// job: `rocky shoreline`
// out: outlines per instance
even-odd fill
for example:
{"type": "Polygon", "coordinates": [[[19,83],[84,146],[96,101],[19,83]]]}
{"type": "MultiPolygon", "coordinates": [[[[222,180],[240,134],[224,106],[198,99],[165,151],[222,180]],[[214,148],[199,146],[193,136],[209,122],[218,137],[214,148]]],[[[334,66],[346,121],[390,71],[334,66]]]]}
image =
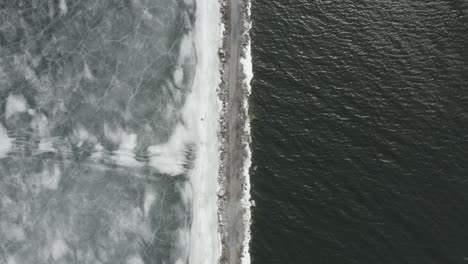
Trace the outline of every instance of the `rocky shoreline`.
{"type": "Polygon", "coordinates": [[[250,48],[250,40],[249,31],[251,26],[250,15],[250,0],[220,0],[223,30],[222,43],[219,53],[221,63],[220,70],[221,79],[218,89],[218,97],[222,104],[220,115],[220,131],[218,136],[220,144],[220,164],[218,180],[219,184],[218,195],[218,219],[221,243],[221,250],[220,263],[250,263],[248,248],[250,240],[250,182],[249,178],[250,158],[250,124],[248,114],[248,97],[250,93],[250,84],[245,73],[246,67],[241,61],[248,59],[250,48]]]}

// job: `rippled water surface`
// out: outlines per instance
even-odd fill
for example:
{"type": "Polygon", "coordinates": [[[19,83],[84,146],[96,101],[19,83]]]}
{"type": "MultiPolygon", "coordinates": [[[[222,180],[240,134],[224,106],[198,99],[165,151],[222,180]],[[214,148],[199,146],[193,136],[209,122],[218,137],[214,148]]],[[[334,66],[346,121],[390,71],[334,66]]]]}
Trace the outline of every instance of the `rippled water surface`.
{"type": "Polygon", "coordinates": [[[468,3],[464,1],[269,1],[253,1],[252,20],[254,75],[251,102],[252,129],[253,137],[252,193],[255,203],[253,224],[252,259],[256,263],[468,263],[468,210],[468,28],[468,3]]]}

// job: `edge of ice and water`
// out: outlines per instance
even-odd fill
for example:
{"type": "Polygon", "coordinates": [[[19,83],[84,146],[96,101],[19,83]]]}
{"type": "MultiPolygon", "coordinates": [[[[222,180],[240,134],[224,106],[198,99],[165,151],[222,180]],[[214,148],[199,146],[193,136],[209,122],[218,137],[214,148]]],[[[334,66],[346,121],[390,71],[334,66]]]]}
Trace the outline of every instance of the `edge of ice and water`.
{"type": "Polygon", "coordinates": [[[249,172],[251,164],[249,103],[248,99],[251,92],[250,82],[253,76],[250,37],[249,33],[251,26],[251,0],[220,0],[222,19],[221,23],[222,33],[221,43],[219,51],[221,80],[218,89],[218,95],[221,102],[219,142],[220,140],[220,158],[218,200],[218,217],[221,242],[220,263],[239,263],[246,264],[250,263],[249,245],[251,238],[250,232],[251,218],[250,176],[249,172]]]}
{"type": "Polygon", "coordinates": [[[188,96],[184,110],[184,119],[186,127],[197,139],[196,144],[198,149],[193,168],[189,173],[189,195],[192,199],[192,223],[190,229],[189,252],[188,257],[189,263],[195,264],[208,263],[250,263],[249,251],[251,216],[250,177],[251,155],[250,144],[251,140],[248,98],[251,91],[250,82],[253,77],[249,31],[251,27],[250,14],[251,0],[196,0],[195,27],[193,34],[193,42],[196,50],[197,64],[191,92],[188,96]]]}

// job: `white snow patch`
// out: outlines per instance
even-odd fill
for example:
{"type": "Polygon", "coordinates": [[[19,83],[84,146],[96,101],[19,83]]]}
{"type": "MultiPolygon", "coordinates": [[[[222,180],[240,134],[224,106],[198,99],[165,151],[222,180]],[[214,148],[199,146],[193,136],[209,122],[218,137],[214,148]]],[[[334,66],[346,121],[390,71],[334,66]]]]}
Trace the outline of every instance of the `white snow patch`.
{"type": "Polygon", "coordinates": [[[154,18],[152,14],[150,13],[149,13],[147,9],[144,9],[142,16],[143,20],[144,19],[150,20],[154,18]]]}
{"type": "Polygon", "coordinates": [[[151,208],[152,205],[156,199],[156,194],[153,190],[148,187],[145,190],[144,200],[144,204],[143,207],[145,216],[147,217],[149,216],[149,212],[151,208]]]}
{"type": "Polygon", "coordinates": [[[139,166],[142,164],[136,160],[135,155],[133,151],[135,149],[137,142],[137,135],[133,133],[129,134],[125,133],[127,132],[122,131],[120,134],[120,137],[119,142],[120,140],[119,149],[115,151],[114,150],[114,155],[113,157],[115,162],[120,165],[124,166],[133,167],[139,166]]]}
{"type": "Polygon", "coordinates": [[[14,139],[9,138],[7,131],[1,123],[0,126],[0,158],[4,158],[10,151],[12,147],[14,139]]]}
{"type": "Polygon", "coordinates": [[[185,126],[179,123],[176,127],[173,133],[167,143],[148,147],[148,151],[150,158],[149,165],[158,170],[159,172],[173,176],[179,175],[185,171],[184,166],[186,162],[187,143],[189,143],[191,135],[188,131],[185,126]]]}
{"type": "Polygon", "coordinates": [[[136,146],[137,139],[137,135],[133,133],[131,134],[124,133],[121,137],[120,148],[120,149],[127,150],[133,150],[136,146]]]}
{"type": "Polygon", "coordinates": [[[18,113],[26,112],[28,110],[28,106],[26,100],[23,95],[18,95],[10,94],[7,98],[5,109],[5,119],[7,119],[13,115],[13,114],[18,113]]]}
{"type": "Polygon", "coordinates": [[[41,139],[38,145],[38,152],[55,152],[56,150],[53,145],[53,140],[47,139],[41,139]]]}
{"type": "Polygon", "coordinates": [[[101,144],[97,144],[94,148],[94,150],[91,156],[91,159],[98,160],[102,158],[104,153],[104,148],[101,144]]]}
{"type": "Polygon", "coordinates": [[[183,73],[183,69],[181,67],[177,67],[173,74],[174,83],[177,87],[181,87],[182,85],[184,75],[183,73]]]}
{"type": "Polygon", "coordinates": [[[119,128],[115,130],[112,129],[109,124],[105,123],[104,123],[103,127],[103,131],[106,138],[107,139],[113,143],[116,144],[120,144],[120,140],[122,132],[123,132],[122,129],[119,128]]]}
{"type": "Polygon", "coordinates": [[[85,127],[83,125],[79,124],[73,131],[71,138],[72,142],[76,144],[78,148],[79,147],[82,147],[84,143],[89,142],[95,143],[97,141],[95,136],[89,133],[85,127]]]}
{"type": "Polygon", "coordinates": [[[62,15],[64,15],[68,12],[68,8],[67,5],[66,0],[61,0],[59,1],[60,15],[64,16],[62,15]]]}
{"type": "Polygon", "coordinates": [[[53,241],[51,248],[51,254],[53,259],[56,260],[62,258],[66,254],[69,249],[67,245],[63,239],[59,238],[53,241]]]}
{"type": "Polygon", "coordinates": [[[141,257],[137,255],[132,255],[134,256],[129,257],[126,262],[126,264],[144,264],[144,263],[141,257]]]}
{"type": "Polygon", "coordinates": [[[181,40],[179,50],[179,55],[178,62],[179,64],[183,64],[185,59],[189,58],[191,55],[193,51],[193,38],[192,34],[185,34],[181,40]]]}
{"type": "Polygon", "coordinates": [[[13,256],[8,256],[7,259],[7,264],[17,264],[16,258],[13,256]]]}
{"type": "Polygon", "coordinates": [[[86,79],[90,80],[94,79],[94,77],[89,68],[88,64],[86,62],[84,65],[84,69],[83,74],[86,79]]]}

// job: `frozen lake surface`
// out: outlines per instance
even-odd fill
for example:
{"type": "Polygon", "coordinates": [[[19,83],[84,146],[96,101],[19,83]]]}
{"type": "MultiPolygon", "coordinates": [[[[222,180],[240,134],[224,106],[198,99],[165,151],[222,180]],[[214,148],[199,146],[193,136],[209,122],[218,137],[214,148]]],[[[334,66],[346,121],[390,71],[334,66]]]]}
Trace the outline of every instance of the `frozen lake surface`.
{"type": "Polygon", "coordinates": [[[217,52],[220,34],[220,18],[218,1],[204,1],[196,4],[192,1],[141,0],[67,1],[32,0],[28,1],[8,1],[0,6],[0,263],[129,263],[215,263],[218,256],[218,241],[216,196],[218,165],[218,146],[217,133],[219,109],[216,93],[219,63],[217,52]]]}

